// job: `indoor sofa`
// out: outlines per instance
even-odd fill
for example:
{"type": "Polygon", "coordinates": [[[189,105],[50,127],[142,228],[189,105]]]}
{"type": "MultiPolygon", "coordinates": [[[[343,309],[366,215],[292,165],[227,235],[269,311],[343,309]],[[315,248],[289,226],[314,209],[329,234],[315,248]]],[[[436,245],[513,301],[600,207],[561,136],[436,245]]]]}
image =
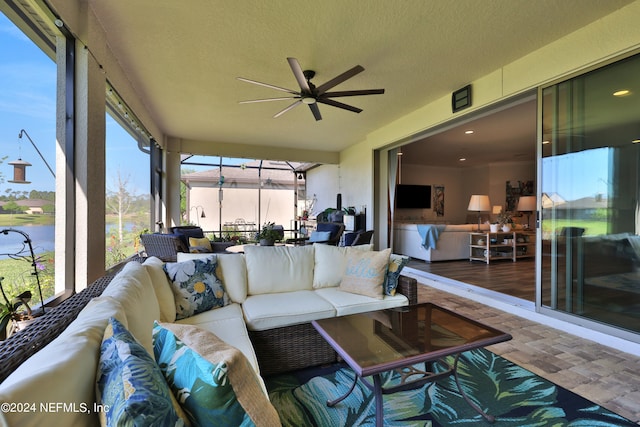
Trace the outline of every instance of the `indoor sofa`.
{"type": "MultiPolygon", "coordinates": [[[[433,242],[434,246],[425,245],[423,238],[418,228],[427,224],[405,223],[399,223],[394,226],[394,251],[399,254],[403,254],[412,258],[419,259],[429,262],[436,261],[457,260],[469,258],[469,232],[477,231],[478,225],[472,224],[442,225],[442,229],[439,233],[438,238],[433,242]]],[[[481,224],[481,231],[489,232],[489,224],[481,224]]]]}
{"type": "MultiPolygon", "coordinates": [[[[215,351],[234,351],[238,354],[233,366],[248,367],[251,374],[245,374],[232,385],[249,425],[278,425],[277,414],[269,402],[261,375],[334,361],[335,354],[310,325],[311,320],[399,306],[417,302],[416,281],[398,275],[407,259],[386,254],[384,278],[398,280],[398,294],[382,287],[353,288],[354,283],[345,280],[349,260],[356,260],[356,265],[374,265],[385,253],[370,250],[371,246],[343,248],[325,245],[295,247],[247,247],[244,254],[178,254],[178,263],[166,263],[156,258],[148,258],[142,263],[130,261],[110,282],[100,296],[92,298],[60,335],[25,361],[0,384],[0,401],[15,405],[15,410],[0,413],[0,425],[96,425],[106,408],[100,404],[111,389],[97,390],[96,383],[105,373],[98,373],[98,366],[102,367],[108,331],[125,328],[149,354],[158,358],[158,340],[153,338],[158,330],[169,331],[188,345],[204,341],[215,351]],[[197,278],[198,271],[212,264],[218,281],[213,286],[213,299],[221,305],[202,309],[192,307],[194,291],[201,283],[196,281],[191,288],[177,286],[187,273],[197,278]],[[190,334],[197,334],[197,339],[188,340],[190,334]]],[[[237,368],[229,367],[229,373],[237,368]]]]}

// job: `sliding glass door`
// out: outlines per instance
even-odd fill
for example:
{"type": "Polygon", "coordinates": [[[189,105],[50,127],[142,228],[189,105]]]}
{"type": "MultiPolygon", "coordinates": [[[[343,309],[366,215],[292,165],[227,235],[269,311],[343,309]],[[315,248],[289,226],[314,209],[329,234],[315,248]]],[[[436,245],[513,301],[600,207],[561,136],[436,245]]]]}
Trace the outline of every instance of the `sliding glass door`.
{"type": "Polygon", "coordinates": [[[541,245],[539,310],[558,317],[578,317],[608,331],[611,326],[622,336],[640,341],[640,133],[640,55],[636,55],[542,89],[542,141],[540,167],[540,227],[541,245]]]}

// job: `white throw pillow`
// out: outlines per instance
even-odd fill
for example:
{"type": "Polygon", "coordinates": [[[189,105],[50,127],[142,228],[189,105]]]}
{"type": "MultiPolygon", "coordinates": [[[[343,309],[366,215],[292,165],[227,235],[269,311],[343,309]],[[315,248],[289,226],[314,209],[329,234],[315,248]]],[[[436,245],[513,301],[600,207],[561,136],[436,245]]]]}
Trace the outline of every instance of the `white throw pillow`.
{"type": "Polygon", "coordinates": [[[340,247],[323,244],[314,244],[315,258],[313,285],[314,289],[339,286],[346,266],[347,254],[353,251],[372,251],[373,245],[371,244],[345,247],[340,247]]]}
{"type": "Polygon", "coordinates": [[[352,252],[347,255],[347,265],[340,284],[339,290],[353,293],[379,299],[384,299],[383,284],[386,277],[391,249],[386,249],[382,251],[370,252],[352,252]]]}
{"type": "Polygon", "coordinates": [[[314,246],[273,246],[269,247],[265,246],[245,245],[245,255],[248,278],[248,294],[253,295],[282,292],[286,292],[312,289],[314,264],[314,246]]]}

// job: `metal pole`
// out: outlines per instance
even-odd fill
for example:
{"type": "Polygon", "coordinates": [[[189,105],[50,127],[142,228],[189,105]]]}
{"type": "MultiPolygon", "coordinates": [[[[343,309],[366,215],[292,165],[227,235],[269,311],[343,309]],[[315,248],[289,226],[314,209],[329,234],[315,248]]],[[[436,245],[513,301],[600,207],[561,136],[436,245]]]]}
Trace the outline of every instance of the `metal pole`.
{"type": "Polygon", "coordinates": [[[30,137],[26,130],[22,129],[21,130],[18,137],[20,139],[21,139],[23,134],[24,133],[35,149],[38,154],[41,158],[51,173],[54,178],[55,178],[55,173],[38,148],[30,137]]]}

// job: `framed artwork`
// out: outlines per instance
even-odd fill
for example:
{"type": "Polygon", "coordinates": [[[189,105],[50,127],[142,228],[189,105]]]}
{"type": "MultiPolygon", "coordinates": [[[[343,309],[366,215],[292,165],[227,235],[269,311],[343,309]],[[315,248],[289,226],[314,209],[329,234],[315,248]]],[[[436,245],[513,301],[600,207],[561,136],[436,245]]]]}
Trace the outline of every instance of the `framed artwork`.
{"type": "Polygon", "coordinates": [[[518,201],[521,196],[530,195],[534,195],[534,183],[531,179],[530,181],[506,181],[506,212],[514,212],[516,209],[518,201]]]}
{"type": "Polygon", "coordinates": [[[436,217],[443,217],[444,215],[444,186],[434,186],[433,207],[433,211],[436,213],[436,217]]]}

